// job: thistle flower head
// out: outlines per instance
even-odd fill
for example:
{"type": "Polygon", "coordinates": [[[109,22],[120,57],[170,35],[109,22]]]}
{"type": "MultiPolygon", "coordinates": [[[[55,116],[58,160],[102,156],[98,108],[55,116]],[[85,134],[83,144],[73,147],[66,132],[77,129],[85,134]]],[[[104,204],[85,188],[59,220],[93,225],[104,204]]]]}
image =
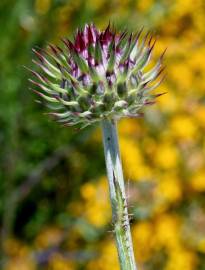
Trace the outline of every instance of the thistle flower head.
{"type": "Polygon", "coordinates": [[[164,52],[156,63],[150,70],[145,72],[144,70],[150,60],[153,49],[156,41],[149,33],[142,37],[142,29],[136,34],[129,34],[125,31],[119,34],[109,26],[103,31],[98,30],[93,24],[85,25],[84,30],[77,30],[73,43],[66,38],[62,39],[63,44],[63,48],[53,45],[49,45],[47,49],[33,50],[38,60],[32,60],[36,65],[40,67],[40,72],[31,71],[36,80],[29,80],[39,89],[34,91],[43,99],[41,99],[51,110],[50,114],[59,122],[67,126],[76,125],[83,127],[102,120],[103,119],[118,119],[124,117],[137,117],[141,115],[140,110],[146,105],[153,104],[157,95],[149,93],[159,85],[162,80],[162,75],[163,68],[162,63],[164,52]]]}

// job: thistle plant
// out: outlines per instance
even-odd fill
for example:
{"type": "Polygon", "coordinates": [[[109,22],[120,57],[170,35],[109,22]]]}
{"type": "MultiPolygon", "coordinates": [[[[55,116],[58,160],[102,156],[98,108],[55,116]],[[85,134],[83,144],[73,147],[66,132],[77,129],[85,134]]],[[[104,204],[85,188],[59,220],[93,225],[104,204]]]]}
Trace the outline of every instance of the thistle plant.
{"type": "Polygon", "coordinates": [[[104,31],[98,30],[93,24],[86,25],[82,30],[77,30],[73,42],[66,38],[62,39],[63,46],[61,47],[50,44],[47,49],[43,49],[33,50],[38,60],[32,61],[40,68],[41,72],[31,71],[35,78],[30,80],[37,88],[37,90],[33,89],[41,98],[41,102],[51,110],[47,113],[57,121],[65,126],[75,126],[81,129],[100,121],[102,129],[103,137],[104,151],[109,185],[113,224],[120,265],[121,270],[137,270],[134,256],[125,188],[118,142],[117,128],[116,125],[119,119],[125,117],[141,117],[144,106],[154,104],[155,100],[160,94],[152,94],[152,92],[161,82],[163,78],[163,53],[155,64],[149,70],[145,69],[149,63],[156,40],[148,33],[143,36],[142,29],[136,34],[130,34],[126,31],[119,33],[109,25],[104,31]]]}

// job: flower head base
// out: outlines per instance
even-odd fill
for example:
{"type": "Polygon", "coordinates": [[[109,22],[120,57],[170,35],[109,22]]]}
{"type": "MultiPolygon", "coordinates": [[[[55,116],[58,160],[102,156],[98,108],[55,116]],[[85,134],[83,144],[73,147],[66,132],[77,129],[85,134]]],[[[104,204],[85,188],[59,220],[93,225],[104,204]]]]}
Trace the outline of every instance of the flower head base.
{"type": "Polygon", "coordinates": [[[66,38],[62,39],[64,45],[63,49],[53,45],[49,45],[47,50],[33,50],[39,61],[32,61],[41,68],[42,72],[38,73],[34,71],[31,71],[38,81],[29,80],[35,85],[42,90],[40,91],[33,90],[41,96],[46,105],[53,111],[49,113],[59,122],[67,126],[76,125],[83,127],[104,119],[118,119],[124,117],[137,117],[141,115],[140,110],[144,105],[153,104],[157,96],[149,93],[158,86],[163,79],[161,76],[163,70],[162,63],[164,52],[155,65],[149,71],[145,72],[144,69],[149,62],[156,41],[148,34],[141,38],[142,30],[135,35],[124,32],[118,34],[109,26],[103,31],[99,31],[93,24],[85,25],[84,30],[77,30],[73,43],[66,38]]]}

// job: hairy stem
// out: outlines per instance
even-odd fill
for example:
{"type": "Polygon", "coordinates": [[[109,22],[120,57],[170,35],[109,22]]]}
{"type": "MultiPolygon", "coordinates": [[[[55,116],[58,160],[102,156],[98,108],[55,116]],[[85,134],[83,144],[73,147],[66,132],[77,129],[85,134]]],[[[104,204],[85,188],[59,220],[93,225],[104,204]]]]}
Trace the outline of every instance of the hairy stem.
{"type": "Polygon", "coordinates": [[[115,121],[107,120],[103,120],[102,122],[103,138],[105,157],[108,178],[109,184],[110,196],[112,208],[112,216],[117,247],[121,270],[137,270],[134,255],[132,242],[130,228],[126,197],[124,181],[119,149],[117,130],[115,121]]]}

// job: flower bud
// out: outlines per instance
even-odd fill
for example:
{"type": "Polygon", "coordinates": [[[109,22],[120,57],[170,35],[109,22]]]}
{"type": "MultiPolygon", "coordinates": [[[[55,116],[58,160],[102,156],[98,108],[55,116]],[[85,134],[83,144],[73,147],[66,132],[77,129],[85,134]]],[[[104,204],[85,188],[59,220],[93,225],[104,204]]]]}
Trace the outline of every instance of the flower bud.
{"type": "Polygon", "coordinates": [[[65,38],[62,39],[64,47],[60,47],[50,44],[47,49],[33,50],[36,56],[39,61],[33,60],[41,72],[31,71],[36,80],[30,80],[38,89],[34,90],[42,99],[45,105],[52,110],[49,114],[54,117],[57,121],[66,125],[77,125],[84,127],[103,119],[119,119],[122,117],[137,117],[141,115],[140,110],[146,105],[151,105],[159,95],[154,95],[149,92],[159,86],[162,80],[162,74],[164,69],[162,65],[164,52],[155,65],[145,72],[145,67],[148,65],[156,42],[147,34],[142,39],[142,29],[136,34],[128,34],[127,32],[117,33],[112,29],[110,25],[103,31],[98,30],[93,24],[85,25],[84,30],[77,30],[73,42],[65,38]]]}

